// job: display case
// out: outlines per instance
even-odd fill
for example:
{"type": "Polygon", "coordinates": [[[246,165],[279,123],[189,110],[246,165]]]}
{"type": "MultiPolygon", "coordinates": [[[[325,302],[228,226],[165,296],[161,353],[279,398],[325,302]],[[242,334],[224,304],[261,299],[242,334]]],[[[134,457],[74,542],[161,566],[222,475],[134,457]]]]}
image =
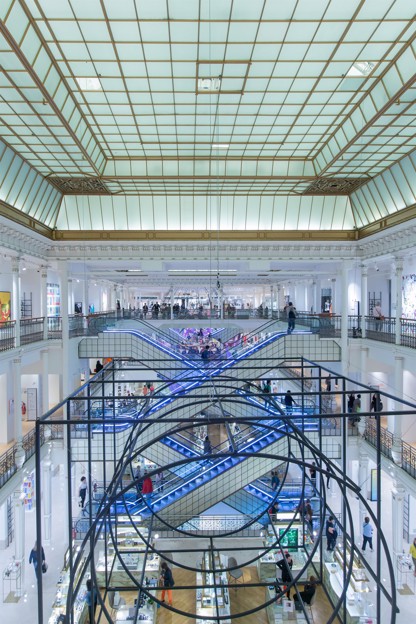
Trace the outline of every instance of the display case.
{"type": "MultiPolygon", "coordinates": [[[[346,597],[346,624],[356,624],[362,621],[361,618],[365,617],[368,624],[376,624],[377,621],[375,617],[374,598],[370,596],[371,591],[369,577],[366,570],[357,553],[353,552],[353,566],[350,581],[347,588],[346,597]]],[[[334,562],[324,563],[324,582],[331,600],[335,604],[339,599],[344,590],[345,584],[344,574],[348,567],[348,562],[351,556],[351,544],[347,542],[345,554],[342,544],[337,546],[334,552],[334,562]]]]}
{"type": "Polygon", "coordinates": [[[302,624],[306,624],[306,620],[303,612],[296,612],[295,610],[287,609],[288,601],[282,599],[277,602],[275,587],[271,585],[266,588],[266,595],[265,597],[267,602],[272,599],[275,601],[267,607],[266,610],[268,624],[279,624],[283,622],[288,622],[302,624]]]}
{"type": "MultiPolygon", "coordinates": [[[[69,567],[67,564],[63,569],[58,580],[55,598],[52,607],[52,611],[47,624],[57,624],[61,615],[66,615],[66,608],[67,596],[70,583],[70,576],[69,567]]],[[[79,591],[74,604],[74,624],[83,624],[88,621],[88,607],[85,601],[86,593],[86,589],[85,587],[79,591]]],[[[79,579],[79,575],[85,561],[85,557],[80,563],[75,571],[74,577],[71,583],[72,587],[76,586],[79,579]]],[[[68,561],[67,557],[64,558],[68,561]]]]}
{"type": "MultiPolygon", "coordinates": [[[[141,582],[143,578],[143,569],[146,579],[157,581],[159,573],[160,557],[151,552],[146,555],[146,544],[141,538],[131,524],[124,523],[121,516],[121,522],[113,528],[114,537],[109,536],[107,546],[107,557],[104,551],[100,551],[96,569],[97,586],[106,587],[106,580],[111,573],[111,583],[116,586],[125,587],[132,586],[128,571],[136,581],[141,582]],[[114,541],[116,542],[118,554],[116,552],[114,541]]],[[[146,539],[148,534],[147,528],[142,527],[136,527],[146,539]]]]}
{"type": "MultiPolygon", "coordinates": [[[[282,559],[282,554],[280,549],[273,549],[257,560],[258,574],[260,580],[266,580],[275,579],[277,571],[278,571],[280,575],[280,570],[276,570],[276,561],[282,559]]],[[[290,552],[293,560],[292,574],[295,578],[305,565],[307,561],[307,554],[302,550],[298,550],[295,552],[290,552]]],[[[308,566],[299,578],[299,581],[305,581],[309,575],[309,568],[308,566]]]]}
{"type": "Polygon", "coordinates": [[[230,607],[230,597],[227,585],[227,575],[225,569],[227,562],[225,556],[219,554],[218,551],[206,551],[203,556],[201,570],[197,572],[196,585],[200,587],[196,591],[196,624],[204,624],[211,622],[216,622],[216,619],[210,620],[206,620],[198,619],[202,616],[216,618],[218,615],[226,618],[221,622],[224,624],[231,624],[231,619],[227,619],[231,612],[230,607]],[[208,586],[214,585],[214,574],[211,570],[215,570],[215,579],[216,589],[208,586]]]}

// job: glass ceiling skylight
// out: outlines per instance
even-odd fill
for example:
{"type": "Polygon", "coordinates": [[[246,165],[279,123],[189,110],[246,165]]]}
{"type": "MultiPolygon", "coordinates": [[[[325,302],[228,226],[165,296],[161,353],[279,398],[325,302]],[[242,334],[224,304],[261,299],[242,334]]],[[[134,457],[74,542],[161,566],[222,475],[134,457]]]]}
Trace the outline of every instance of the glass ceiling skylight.
{"type": "Polygon", "coordinates": [[[376,66],[378,64],[375,62],[356,61],[358,62],[353,63],[346,75],[348,77],[361,77],[363,78],[369,76],[376,66]]]}
{"type": "Polygon", "coordinates": [[[82,91],[102,91],[102,86],[99,78],[95,77],[77,77],[76,80],[79,86],[82,91]]]}

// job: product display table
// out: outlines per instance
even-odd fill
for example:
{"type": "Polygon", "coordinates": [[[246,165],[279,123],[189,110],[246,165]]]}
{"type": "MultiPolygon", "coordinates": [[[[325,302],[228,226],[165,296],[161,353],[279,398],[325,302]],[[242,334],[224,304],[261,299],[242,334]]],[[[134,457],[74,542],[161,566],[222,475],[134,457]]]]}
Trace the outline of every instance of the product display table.
{"type": "MultiPolygon", "coordinates": [[[[205,624],[216,621],[217,611],[220,616],[225,617],[229,616],[231,612],[230,607],[230,597],[228,589],[225,585],[228,583],[226,572],[221,570],[227,565],[227,560],[225,556],[219,554],[218,551],[208,551],[204,553],[202,562],[201,571],[196,574],[196,585],[203,587],[196,590],[196,624],[205,624]],[[215,578],[215,582],[218,586],[216,590],[212,588],[205,589],[203,585],[214,585],[213,573],[207,570],[216,568],[215,578]],[[213,617],[213,620],[197,619],[201,616],[208,617],[213,617]]],[[[231,619],[221,620],[222,624],[231,624],[231,619]]]]}
{"type": "MultiPolygon", "coordinates": [[[[363,616],[368,624],[375,624],[377,620],[372,617],[371,610],[371,601],[367,600],[368,588],[362,588],[361,591],[354,590],[350,583],[347,592],[347,615],[346,624],[359,624],[363,616]]],[[[343,572],[338,563],[324,563],[324,581],[329,594],[334,602],[337,602],[343,590],[343,572]]]]}
{"type": "Polygon", "coordinates": [[[21,561],[16,561],[14,557],[13,559],[9,564],[3,571],[3,603],[11,593],[16,597],[21,597],[21,561]]]}
{"type": "MultiPolygon", "coordinates": [[[[122,587],[131,586],[131,580],[118,557],[112,569],[115,555],[107,556],[107,570],[109,574],[111,570],[111,584],[122,587]]],[[[127,569],[136,581],[141,581],[143,572],[144,560],[144,555],[141,553],[122,553],[121,551],[120,555],[127,569]]],[[[145,567],[145,576],[153,579],[157,579],[159,571],[159,556],[154,556],[152,560],[147,559],[145,567]]],[[[104,587],[106,576],[105,559],[102,554],[97,562],[96,571],[97,583],[100,587],[104,587]]]]}
{"type": "MultiPolygon", "coordinates": [[[[258,559],[257,564],[259,579],[261,580],[274,579],[281,574],[281,570],[276,568],[276,560],[280,560],[282,557],[280,550],[274,549],[262,557],[258,559]]],[[[292,573],[294,577],[297,576],[298,572],[303,568],[307,560],[306,555],[302,550],[297,552],[291,552],[291,554],[293,561],[292,573]]],[[[307,580],[309,567],[308,569],[307,567],[299,579],[299,581],[307,580]]]]}
{"type": "Polygon", "coordinates": [[[414,568],[411,556],[406,554],[402,554],[397,556],[396,564],[397,572],[396,578],[397,580],[397,588],[402,589],[404,584],[406,584],[410,587],[411,583],[414,587],[416,579],[413,574],[414,568]]]}

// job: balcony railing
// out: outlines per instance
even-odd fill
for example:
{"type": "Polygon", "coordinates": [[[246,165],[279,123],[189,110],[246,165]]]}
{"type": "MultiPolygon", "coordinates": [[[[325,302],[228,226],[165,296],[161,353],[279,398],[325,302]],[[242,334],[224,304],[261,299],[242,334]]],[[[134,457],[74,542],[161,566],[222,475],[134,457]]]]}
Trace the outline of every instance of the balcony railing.
{"type": "MultiPolygon", "coordinates": [[[[18,448],[18,444],[16,443],[0,456],[0,488],[4,486],[7,482],[16,472],[18,468],[16,464],[16,452],[18,448]]],[[[56,439],[63,438],[63,426],[56,423],[47,428],[43,427],[40,429],[41,443],[43,445],[47,439],[56,439]]],[[[25,452],[25,462],[36,453],[35,427],[22,438],[22,445],[25,452]]]]}

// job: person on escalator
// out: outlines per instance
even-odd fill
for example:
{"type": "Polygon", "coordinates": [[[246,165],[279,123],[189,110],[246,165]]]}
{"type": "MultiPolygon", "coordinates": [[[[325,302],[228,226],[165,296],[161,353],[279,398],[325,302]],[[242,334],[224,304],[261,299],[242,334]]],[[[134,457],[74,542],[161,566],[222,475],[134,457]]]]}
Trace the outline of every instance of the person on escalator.
{"type": "Polygon", "coordinates": [[[153,484],[151,479],[145,471],[144,476],[141,492],[143,496],[147,503],[148,504],[150,505],[153,492],[153,484]]]}
{"type": "Polygon", "coordinates": [[[209,345],[206,345],[201,354],[201,358],[204,364],[207,364],[209,360],[210,356],[210,349],[209,345]]]}
{"type": "Polygon", "coordinates": [[[204,454],[207,455],[211,455],[212,453],[212,447],[211,442],[208,435],[205,437],[204,444],[204,454]]]}
{"type": "Polygon", "coordinates": [[[287,414],[291,414],[293,410],[294,400],[290,390],[287,390],[287,391],[284,397],[284,402],[287,414]]]}
{"type": "Polygon", "coordinates": [[[288,320],[288,326],[287,333],[290,334],[294,331],[295,327],[296,313],[296,309],[291,301],[289,303],[288,307],[286,311],[288,320]]]}

